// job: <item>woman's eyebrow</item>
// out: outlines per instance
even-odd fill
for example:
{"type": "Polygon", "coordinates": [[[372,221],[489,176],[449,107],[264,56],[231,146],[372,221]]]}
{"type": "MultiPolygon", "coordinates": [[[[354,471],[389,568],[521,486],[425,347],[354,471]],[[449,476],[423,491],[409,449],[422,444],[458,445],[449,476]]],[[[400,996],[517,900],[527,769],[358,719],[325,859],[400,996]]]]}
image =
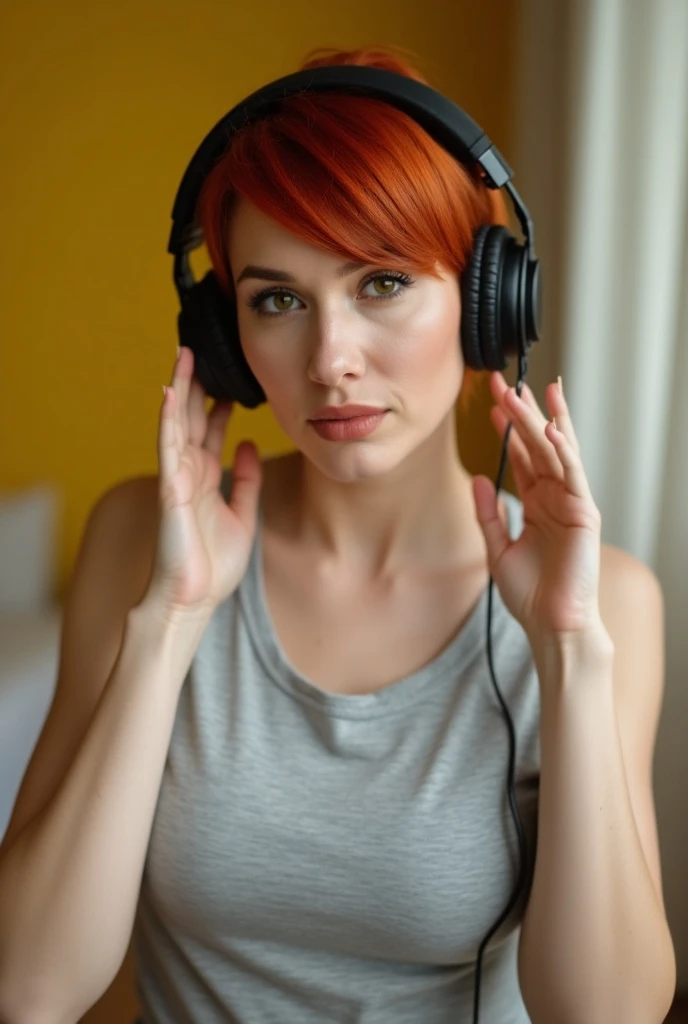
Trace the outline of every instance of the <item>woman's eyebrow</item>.
{"type": "MultiPolygon", "coordinates": [[[[263,266],[255,265],[247,265],[242,271],[237,280],[237,285],[247,279],[255,279],[281,282],[296,283],[296,278],[287,272],[263,266]]],[[[350,261],[340,266],[336,272],[336,277],[343,277],[360,269],[368,264],[357,261],[350,261]]]]}

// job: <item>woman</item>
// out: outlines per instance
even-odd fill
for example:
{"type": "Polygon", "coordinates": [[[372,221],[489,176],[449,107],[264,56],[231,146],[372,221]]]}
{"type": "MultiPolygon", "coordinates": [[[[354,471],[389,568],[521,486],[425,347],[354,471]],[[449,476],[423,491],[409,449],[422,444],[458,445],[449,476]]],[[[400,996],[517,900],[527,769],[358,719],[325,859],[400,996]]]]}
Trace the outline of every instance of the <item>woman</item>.
{"type": "MultiPolygon", "coordinates": [[[[139,987],[146,1021],[463,1022],[471,1018],[478,944],[510,897],[517,848],[503,792],[508,741],[484,659],[487,582],[491,572],[498,591],[492,631],[496,670],[517,734],[516,790],[528,841],[530,884],[484,956],[481,1021],[662,1021],[674,991],[674,959],[662,899],[650,769],[661,690],[661,592],[652,573],[624,553],[600,544],[600,517],[590,493],[563,393],[550,384],[545,418],[527,387],[520,400],[498,372],[490,376],[498,435],[513,423],[509,449],[519,494],[498,502],[490,479],[466,472],[456,446],[454,407],[475,382],[461,360],[461,279],[476,228],[504,217],[490,192],[399,113],[368,99],[318,96],[291,100],[276,119],[248,127],[208,178],[200,206],[205,238],[218,279],[236,303],[243,352],[296,451],[262,463],[252,443],[238,445],[231,473],[222,471],[221,456],[231,404],[218,402],[208,414],[189,350],[181,349],[160,411],[158,475],[120,484],[101,499],[90,517],[66,605],[58,694],[25,778],[0,858],[0,1014],[5,1019],[77,1019],[115,977],[135,923],[139,987]],[[340,421],[351,403],[372,407],[374,412],[340,421]],[[307,137],[293,137],[306,114],[307,137]]],[[[421,77],[397,57],[371,50],[327,53],[303,66],[359,61],[421,77]]]]}

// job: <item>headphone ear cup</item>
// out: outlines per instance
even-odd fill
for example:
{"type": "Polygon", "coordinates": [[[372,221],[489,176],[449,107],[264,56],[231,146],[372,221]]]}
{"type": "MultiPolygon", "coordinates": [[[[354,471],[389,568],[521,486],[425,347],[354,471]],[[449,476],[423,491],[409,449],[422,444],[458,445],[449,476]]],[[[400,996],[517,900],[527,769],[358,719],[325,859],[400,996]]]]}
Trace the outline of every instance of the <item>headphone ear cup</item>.
{"type": "Polygon", "coordinates": [[[209,396],[221,401],[236,401],[248,408],[254,408],[267,400],[263,390],[247,363],[241,346],[235,307],[223,292],[213,271],[208,271],[203,279],[186,292],[178,318],[179,343],[193,350],[195,367],[194,373],[209,396]]]}
{"type": "Polygon", "coordinates": [[[511,237],[508,231],[501,225],[494,225],[489,228],[484,244],[481,263],[479,313],[481,351],[485,367],[489,370],[503,370],[507,365],[503,350],[503,341],[505,324],[502,319],[505,312],[502,300],[504,293],[506,262],[505,258],[507,243],[511,237]]]}
{"type": "Polygon", "coordinates": [[[473,252],[462,278],[462,346],[466,364],[474,369],[492,371],[506,369],[509,357],[518,355],[521,345],[526,345],[528,337],[538,338],[539,282],[538,262],[529,263],[526,251],[502,225],[482,225],[475,234],[473,252]],[[521,311],[523,306],[529,319],[522,323],[521,311]],[[520,288],[526,283],[525,307],[520,288]]]}
{"type": "Polygon", "coordinates": [[[482,256],[485,242],[490,226],[481,226],[474,235],[473,246],[470,258],[461,278],[461,344],[464,361],[467,366],[475,370],[482,370],[486,369],[482,354],[480,338],[480,289],[482,256]]]}

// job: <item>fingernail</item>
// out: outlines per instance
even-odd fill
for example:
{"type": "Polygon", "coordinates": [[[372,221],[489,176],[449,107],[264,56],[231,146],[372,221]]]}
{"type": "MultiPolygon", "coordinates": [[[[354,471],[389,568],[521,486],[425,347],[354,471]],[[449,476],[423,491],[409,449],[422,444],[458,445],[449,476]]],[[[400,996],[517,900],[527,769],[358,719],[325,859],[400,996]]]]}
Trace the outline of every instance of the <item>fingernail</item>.
{"type": "Polygon", "coordinates": [[[163,393],[164,398],[166,398],[166,394],[167,390],[166,386],[163,385],[162,387],[163,393]]]}
{"type": "Polygon", "coordinates": [[[560,392],[563,397],[563,389],[562,378],[560,374],[557,379],[558,384],[560,392]]]}

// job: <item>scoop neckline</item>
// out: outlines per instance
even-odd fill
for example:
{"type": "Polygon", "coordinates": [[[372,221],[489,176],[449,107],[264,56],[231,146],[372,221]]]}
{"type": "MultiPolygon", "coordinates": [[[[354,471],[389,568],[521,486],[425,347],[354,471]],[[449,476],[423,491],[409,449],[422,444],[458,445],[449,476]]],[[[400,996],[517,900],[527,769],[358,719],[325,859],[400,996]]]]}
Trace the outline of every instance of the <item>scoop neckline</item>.
{"type": "MultiPolygon", "coordinates": [[[[255,537],[247,569],[237,591],[246,626],[258,657],[269,680],[293,698],[331,716],[353,719],[372,718],[400,711],[421,700],[431,686],[437,687],[443,680],[449,685],[454,685],[456,679],[481,652],[486,658],[487,614],[490,587],[492,584],[492,633],[494,642],[495,631],[505,612],[498,589],[490,579],[456,633],[436,656],[420,668],[380,689],[367,694],[343,694],[326,691],[298,670],[289,660],[281,644],[268,608],[264,580],[263,549],[263,505],[259,499],[255,537]]],[[[505,499],[510,535],[514,535],[515,511],[513,502],[518,500],[507,491],[499,494],[505,499]]]]}

